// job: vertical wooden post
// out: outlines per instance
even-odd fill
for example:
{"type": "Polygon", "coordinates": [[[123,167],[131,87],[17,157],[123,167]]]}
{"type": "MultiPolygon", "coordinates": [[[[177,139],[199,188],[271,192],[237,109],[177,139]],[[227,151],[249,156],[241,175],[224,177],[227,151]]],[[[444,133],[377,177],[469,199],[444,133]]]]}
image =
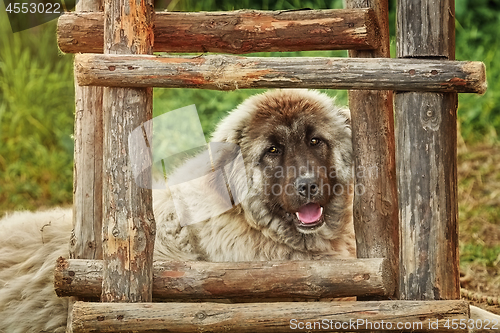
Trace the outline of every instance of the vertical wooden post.
{"type": "MultiPolygon", "coordinates": [[[[103,192],[104,202],[103,244],[104,254],[103,286],[101,300],[107,302],[152,302],[152,277],[155,225],[152,207],[152,196],[151,189],[141,188],[135,182],[132,172],[133,165],[128,151],[129,145],[128,139],[130,132],[152,118],[152,88],[104,88],[104,188],[103,192]]],[[[104,54],[152,54],[153,38],[153,21],[154,9],[152,0],[105,0],[104,54]]],[[[148,162],[148,151],[142,151],[140,156],[132,156],[132,160],[148,162]]]]}
{"type": "MultiPolygon", "coordinates": [[[[359,258],[389,258],[396,282],[398,280],[397,275],[399,268],[399,229],[395,163],[394,121],[393,114],[393,91],[366,91],[349,91],[349,103],[352,119],[354,162],[356,188],[363,191],[355,194],[354,201],[354,222],[357,246],[357,254],[359,258]]],[[[389,41],[388,0],[346,0],[346,8],[373,8],[376,14],[379,29],[378,34],[380,41],[380,45],[378,49],[371,51],[348,51],[351,57],[373,58],[378,57],[390,57],[389,41]]]]}
{"type": "MultiPolygon", "coordinates": [[[[396,94],[395,98],[397,130],[397,168],[399,180],[399,197],[401,225],[401,256],[400,291],[402,299],[430,300],[459,298],[459,270],[457,216],[457,121],[456,117],[457,93],[423,93],[405,92],[396,94]]],[[[454,0],[435,1],[431,0],[398,0],[397,7],[397,52],[399,58],[413,58],[454,59],[454,0]]]]}
{"type": "MultiPolygon", "coordinates": [[[[73,230],[70,243],[70,259],[102,259],[102,174],[103,134],[102,103],[103,87],[82,87],[75,81],[75,98],[76,102],[74,136],[74,162],[73,189],[74,193],[73,200],[73,230]]],[[[102,11],[102,0],[80,0],[76,6],[76,11],[83,12],[102,11]]]]}
{"type": "MultiPolygon", "coordinates": [[[[73,193],[73,229],[70,241],[70,259],[102,259],[102,219],[103,209],[102,205],[103,143],[103,115],[102,111],[103,87],[81,86],[75,81],[75,108],[74,141],[73,193]]],[[[102,0],[79,0],[76,5],[76,12],[96,12],[104,10],[102,0]]],[[[72,296],[69,301],[69,306],[67,326],[67,332],[72,333],[72,307],[77,298],[72,296]]]]}

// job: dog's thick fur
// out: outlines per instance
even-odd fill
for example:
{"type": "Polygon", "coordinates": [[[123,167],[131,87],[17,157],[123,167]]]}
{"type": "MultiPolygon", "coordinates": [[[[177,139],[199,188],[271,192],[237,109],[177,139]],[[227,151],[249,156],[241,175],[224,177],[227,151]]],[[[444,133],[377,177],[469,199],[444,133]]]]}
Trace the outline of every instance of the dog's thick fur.
{"type": "MultiPolygon", "coordinates": [[[[341,258],[354,257],[355,247],[352,221],[351,170],[351,135],[348,111],[334,105],[333,100],[320,92],[304,90],[276,90],[250,98],[229,114],[219,125],[213,135],[212,141],[232,143],[241,147],[246,173],[225,170],[236,186],[246,187],[248,191],[241,203],[219,215],[211,214],[219,204],[220,189],[214,189],[213,184],[202,182],[194,184],[188,195],[178,200],[182,205],[174,206],[169,190],[154,190],[154,209],[157,226],[155,260],[250,261],[257,260],[311,259],[318,255],[329,255],[341,258]],[[217,215],[206,220],[182,227],[179,221],[185,214],[217,215]]],[[[59,256],[68,257],[68,247],[72,218],[70,210],[57,209],[45,212],[13,214],[0,221],[0,332],[63,332],[65,328],[68,301],[55,295],[52,284],[55,261],[59,256]]],[[[195,158],[186,162],[179,172],[188,172],[200,167],[195,158]]],[[[228,161],[223,158],[214,161],[216,167],[223,167],[228,161]]]]}

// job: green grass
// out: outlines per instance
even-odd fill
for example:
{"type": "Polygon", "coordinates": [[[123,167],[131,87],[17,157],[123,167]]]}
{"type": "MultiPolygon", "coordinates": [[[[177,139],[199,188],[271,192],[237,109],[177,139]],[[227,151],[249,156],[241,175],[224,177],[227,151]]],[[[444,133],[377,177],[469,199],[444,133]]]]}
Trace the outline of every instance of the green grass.
{"type": "Polygon", "coordinates": [[[500,1],[478,0],[456,0],[456,56],[458,60],[470,60],[481,61],[485,63],[487,72],[488,90],[483,96],[467,94],[460,94],[459,99],[459,119],[462,125],[462,135],[467,142],[497,141],[500,133],[500,67],[497,62],[500,57],[500,32],[498,28],[500,24],[500,1]]]}
{"type": "Polygon", "coordinates": [[[493,246],[491,247],[479,244],[474,244],[468,243],[460,246],[461,261],[464,263],[470,262],[474,262],[488,266],[492,267],[498,264],[499,257],[500,251],[500,246],[493,246]]]}
{"type": "Polygon", "coordinates": [[[71,139],[74,107],[74,94],[71,61],[70,57],[62,57],[58,52],[55,39],[55,21],[28,31],[12,34],[5,12],[0,7],[0,211],[18,209],[34,209],[39,207],[66,204],[72,200],[72,159],[73,143],[71,139]]]}

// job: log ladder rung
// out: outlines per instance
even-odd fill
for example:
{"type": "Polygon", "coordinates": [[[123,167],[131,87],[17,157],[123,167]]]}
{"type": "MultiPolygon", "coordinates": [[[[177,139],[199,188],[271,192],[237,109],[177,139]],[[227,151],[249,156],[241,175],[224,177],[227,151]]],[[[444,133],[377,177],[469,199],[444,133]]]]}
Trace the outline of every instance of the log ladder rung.
{"type": "MultiPolygon", "coordinates": [[[[153,269],[153,298],[158,300],[229,299],[239,301],[246,299],[251,300],[306,298],[310,299],[357,296],[383,296],[388,297],[394,293],[395,282],[390,272],[388,259],[337,259],[327,260],[222,263],[202,262],[155,262],[153,269]]],[[[103,260],[64,259],[60,257],[55,273],[55,289],[58,296],[74,296],[98,299],[102,293],[103,270],[103,260]]]]}
{"type": "MultiPolygon", "coordinates": [[[[370,49],[378,47],[379,42],[373,9],[356,9],[310,10],[288,11],[268,11],[246,10],[227,12],[202,12],[198,13],[174,12],[156,12],[154,22],[154,52],[181,52],[185,53],[216,52],[239,54],[255,52],[323,50],[370,49]]],[[[61,50],[67,53],[103,53],[104,27],[104,13],[68,13],[61,16],[58,22],[58,43],[61,50]]]]}
{"type": "MultiPolygon", "coordinates": [[[[378,331],[382,330],[397,331],[451,332],[446,326],[451,327],[454,323],[467,321],[469,317],[469,307],[467,301],[453,300],[441,301],[377,301],[355,302],[295,302],[227,304],[213,303],[109,303],[75,302],[71,314],[73,332],[121,332],[125,329],[131,332],[235,332],[239,333],[309,331],[378,331]]],[[[468,332],[459,328],[455,332],[468,332]]]]}
{"type": "Polygon", "coordinates": [[[213,55],[193,57],[170,57],[147,55],[77,54],[75,58],[75,76],[81,86],[92,85],[118,87],[161,87],[168,88],[181,87],[220,90],[230,90],[246,88],[327,88],[331,89],[417,91],[454,92],[485,93],[486,88],[485,68],[483,62],[377,58],[368,59],[358,58],[294,57],[246,57],[219,55],[213,55]]]}

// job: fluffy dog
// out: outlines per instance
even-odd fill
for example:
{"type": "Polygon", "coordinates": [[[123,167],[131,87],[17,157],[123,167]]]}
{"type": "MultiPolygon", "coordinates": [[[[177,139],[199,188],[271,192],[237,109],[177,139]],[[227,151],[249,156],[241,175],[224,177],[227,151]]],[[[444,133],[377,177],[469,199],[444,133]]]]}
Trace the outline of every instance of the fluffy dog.
{"type": "MultiPolygon", "coordinates": [[[[205,178],[179,185],[175,190],[154,190],[154,209],[157,228],[155,260],[252,261],[261,260],[311,259],[318,255],[328,255],[343,258],[354,257],[355,247],[352,219],[352,161],[351,134],[348,110],[336,106],[331,98],[316,91],[300,90],[277,90],[251,97],[234,110],[219,124],[212,137],[213,142],[238,146],[240,150],[223,150],[219,155],[212,152],[213,164],[208,166],[197,157],[189,160],[172,175],[173,180],[192,173],[210,174],[211,170],[223,170],[222,177],[205,178]]],[[[71,231],[71,211],[59,209],[40,213],[17,213],[0,221],[0,332],[64,332],[67,313],[67,299],[56,297],[53,290],[52,277],[56,259],[60,256],[68,257],[68,244],[71,231]]]]}
{"type": "MultiPolygon", "coordinates": [[[[216,129],[211,141],[236,144],[240,147],[246,172],[239,172],[237,163],[226,167],[235,155],[222,153],[214,162],[216,171],[223,168],[236,191],[247,186],[247,190],[240,204],[219,215],[225,203],[219,196],[226,188],[217,189],[217,184],[210,183],[213,179],[188,184],[178,192],[188,192],[193,195],[185,195],[179,200],[175,210],[166,191],[155,197],[155,213],[158,221],[173,220],[168,225],[176,229],[167,231],[164,237],[169,237],[170,242],[159,242],[158,249],[167,253],[172,247],[163,249],[162,244],[170,244],[175,239],[177,253],[196,253],[196,257],[185,258],[212,261],[242,261],[288,259],[308,259],[317,254],[327,254],[345,258],[353,255],[352,198],[351,176],[352,160],[351,134],[348,110],[337,107],[331,98],[316,91],[300,90],[278,90],[249,98],[223,120],[216,129]],[[214,216],[201,222],[182,228],[175,218],[192,212],[204,216],[214,216]],[[179,249],[183,244],[190,246],[189,251],[179,249]]],[[[200,173],[203,163],[192,159],[178,170],[185,174],[200,173]]],[[[201,174],[207,174],[210,170],[201,170],[201,174]]]]}

